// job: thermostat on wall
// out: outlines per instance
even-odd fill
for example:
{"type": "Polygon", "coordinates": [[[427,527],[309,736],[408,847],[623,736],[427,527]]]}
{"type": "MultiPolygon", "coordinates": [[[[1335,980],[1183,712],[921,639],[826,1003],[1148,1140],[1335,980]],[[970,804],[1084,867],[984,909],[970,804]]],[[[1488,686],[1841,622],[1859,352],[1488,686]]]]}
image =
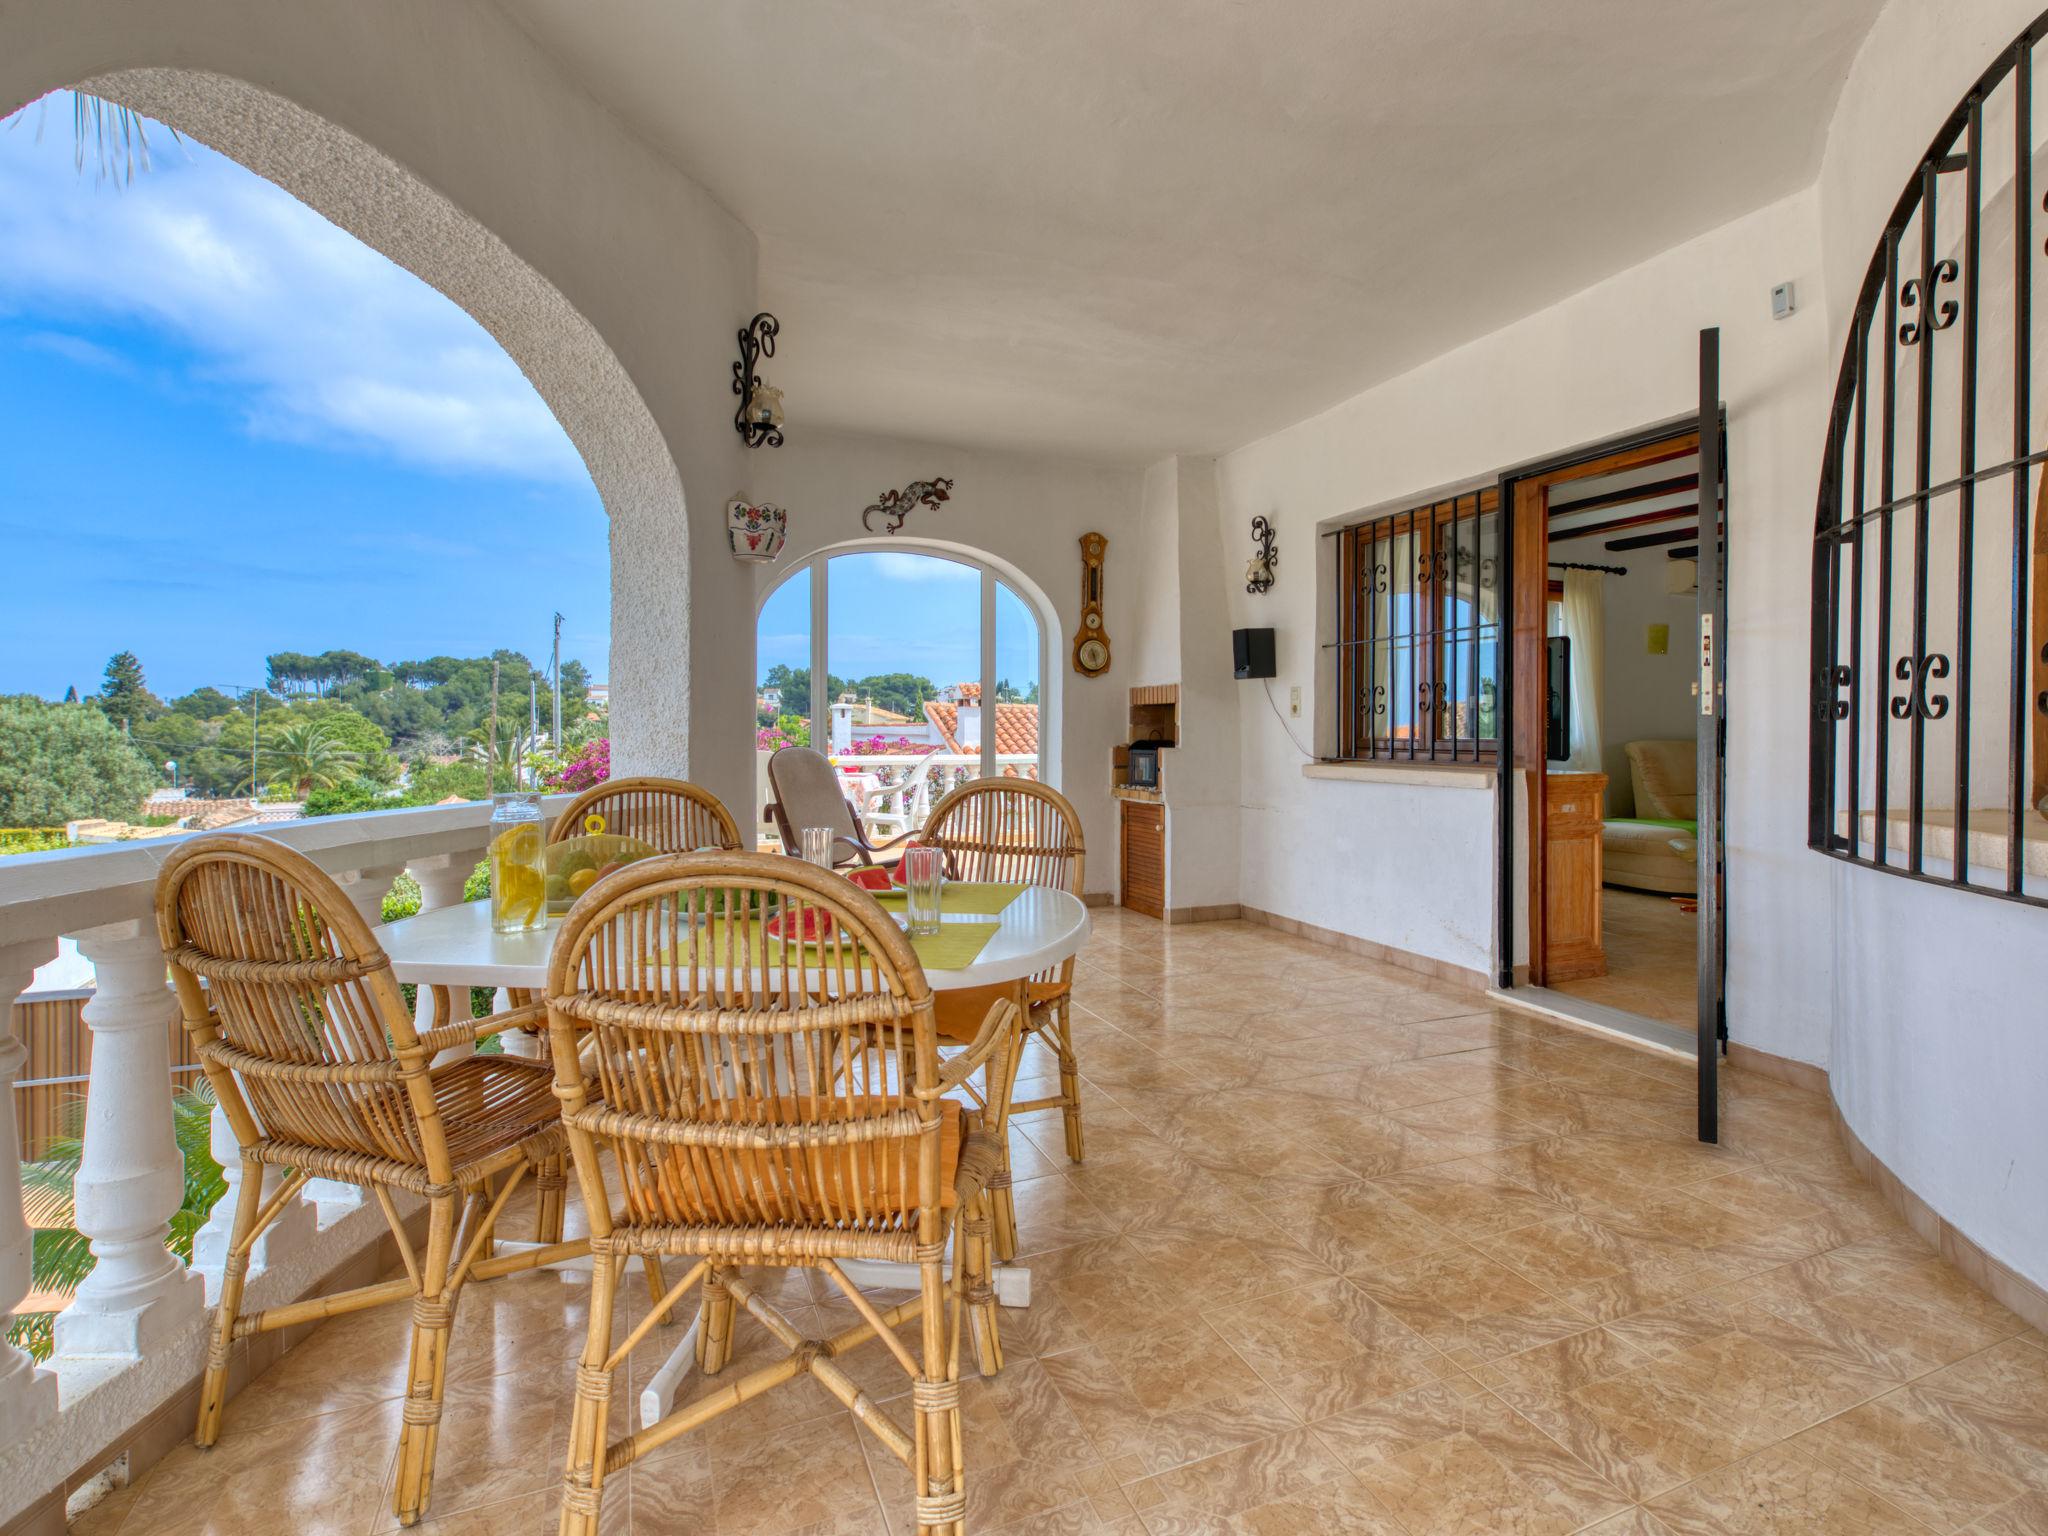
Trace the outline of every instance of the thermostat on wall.
{"type": "Polygon", "coordinates": [[[1794,313],[1796,308],[1796,297],[1793,283],[1788,281],[1774,286],[1771,291],[1771,311],[1774,319],[1784,319],[1794,313]]]}

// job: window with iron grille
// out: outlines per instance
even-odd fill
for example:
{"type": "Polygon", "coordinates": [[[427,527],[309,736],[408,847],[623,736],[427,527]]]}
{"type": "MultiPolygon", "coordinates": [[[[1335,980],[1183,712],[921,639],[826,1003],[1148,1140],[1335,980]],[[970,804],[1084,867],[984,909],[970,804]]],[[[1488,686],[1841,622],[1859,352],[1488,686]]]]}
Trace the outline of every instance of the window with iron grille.
{"type": "Polygon", "coordinates": [[[1938,132],[1886,224],[1858,295],[1830,419],[1816,522],[1809,844],[1833,857],[1900,875],[2048,906],[2048,484],[2042,474],[2048,391],[2033,388],[2048,339],[2033,291],[2043,257],[2037,130],[2033,105],[2036,45],[2045,17],[1997,59],[1938,132]]]}
{"type": "Polygon", "coordinates": [[[1338,618],[1336,648],[1338,757],[1349,760],[1455,762],[1491,761],[1498,754],[1499,594],[1506,567],[1499,546],[1498,491],[1489,488],[1417,507],[1342,531],[1337,537],[1338,618]]]}

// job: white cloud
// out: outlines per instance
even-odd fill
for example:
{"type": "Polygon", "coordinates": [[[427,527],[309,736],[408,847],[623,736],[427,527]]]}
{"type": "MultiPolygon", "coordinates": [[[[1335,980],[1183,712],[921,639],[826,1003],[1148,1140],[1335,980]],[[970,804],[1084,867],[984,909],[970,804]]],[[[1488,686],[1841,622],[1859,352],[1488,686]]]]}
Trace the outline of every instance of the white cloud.
{"type": "MultiPolygon", "coordinates": [[[[0,132],[0,307],[27,310],[43,318],[141,319],[191,351],[199,375],[245,394],[248,431],[344,449],[380,451],[410,463],[448,470],[482,470],[533,480],[575,482],[586,472],[564,432],[517,367],[477,323],[445,297],[262,179],[189,140],[183,150],[159,129],[154,170],[123,187],[74,170],[68,133],[53,127],[39,142],[31,131],[0,132]]],[[[84,362],[85,356],[54,337],[38,344],[84,362]]]]}
{"type": "Polygon", "coordinates": [[[132,375],[137,371],[129,359],[89,339],[61,332],[39,331],[23,336],[22,343],[25,347],[54,355],[83,366],[118,375],[132,375]]]}

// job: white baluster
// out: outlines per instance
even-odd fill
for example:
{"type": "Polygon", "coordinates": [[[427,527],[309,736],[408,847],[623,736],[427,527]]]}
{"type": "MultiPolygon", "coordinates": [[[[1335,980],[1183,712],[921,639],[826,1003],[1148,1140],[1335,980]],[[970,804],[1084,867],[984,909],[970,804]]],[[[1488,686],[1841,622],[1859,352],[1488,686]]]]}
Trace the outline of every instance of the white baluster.
{"type": "MultiPolygon", "coordinates": [[[[227,1187],[194,1239],[194,1268],[201,1271],[208,1287],[209,1303],[217,1299],[220,1280],[229,1248],[243,1170],[239,1143],[224,1110],[216,1105],[209,1124],[212,1155],[221,1166],[227,1187]]],[[[274,1257],[280,1257],[317,1235],[319,1211],[302,1190],[280,1210],[252,1246],[247,1274],[252,1278],[263,1271],[274,1257]]],[[[263,1194],[266,1205],[285,1176],[285,1169],[266,1166],[261,1173],[263,1194]]]]}
{"type": "MultiPolygon", "coordinates": [[[[421,888],[421,913],[461,903],[468,878],[483,857],[483,849],[465,852],[427,856],[413,861],[406,866],[421,888]]],[[[424,1033],[433,1023],[432,988],[423,985],[416,990],[414,1017],[416,1027],[424,1033]]],[[[440,1066],[474,1054],[475,1046],[472,1040],[449,1046],[435,1056],[433,1065],[440,1066]]],[[[450,989],[457,1018],[467,1017],[469,993],[466,987],[450,989]]]]}
{"type": "Polygon", "coordinates": [[[159,1346],[204,1311],[204,1283],[166,1248],[170,1219],[184,1200],[184,1169],[173,1131],[168,1040],[176,1008],[153,921],[132,919],[75,934],[79,949],[95,967],[96,991],[83,1012],[93,1038],[83,1153],[74,1189],[75,1225],[90,1241],[96,1264],[55,1326],[56,1353],[66,1356],[141,1356],[159,1346]]]}
{"type": "MultiPolygon", "coordinates": [[[[0,1026],[0,1318],[10,1314],[32,1287],[32,1237],[23,1209],[14,1083],[28,1055],[13,1031],[11,1010],[14,999],[30,984],[35,968],[53,957],[57,947],[50,941],[0,946],[0,1008],[7,1009],[0,1026]]],[[[57,1385],[54,1373],[37,1368],[26,1353],[0,1337],[0,1444],[14,1443],[57,1412],[57,1385]]]]}

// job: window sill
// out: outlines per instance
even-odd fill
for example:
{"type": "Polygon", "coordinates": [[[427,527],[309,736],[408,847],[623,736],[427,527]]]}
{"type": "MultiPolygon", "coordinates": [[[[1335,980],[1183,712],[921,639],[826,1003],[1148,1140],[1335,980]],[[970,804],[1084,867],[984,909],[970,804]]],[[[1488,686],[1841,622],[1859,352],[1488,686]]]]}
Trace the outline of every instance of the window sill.
{"type": "Polygon", "coordinates": [[[1301,771],[1305,778],[1366,783],[1398,784],[1413,787],[1436,787],[1466,790],[1491,789],[1495,779],[1495,767],[1482,764],[1459,765],[1421,762],[1412,764],[1349,762],[1313,762],[1304,764],[1301,771]]]}

